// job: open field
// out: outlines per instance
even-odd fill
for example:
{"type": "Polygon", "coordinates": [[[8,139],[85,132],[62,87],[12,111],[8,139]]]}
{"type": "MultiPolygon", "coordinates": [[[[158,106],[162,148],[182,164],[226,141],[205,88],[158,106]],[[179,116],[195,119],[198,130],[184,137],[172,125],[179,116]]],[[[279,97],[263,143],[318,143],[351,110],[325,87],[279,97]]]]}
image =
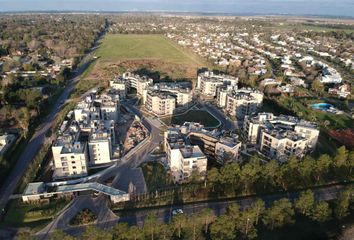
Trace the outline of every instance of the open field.
{"type": "Polygon", "coordinates": [[[111,79],[115,75],[127,71],[136,71],[142,69],[149,69],[151,75],[163,77],[169,77],[173,79],[191,79],[196,78],[197,68],[209,65],[198,56],[186,49],[185,50],[162,35],[139,35],[131,34],[127,35],[119,34],[107,34],[101,43],[99,48],[95,54],[98,58],[90,73],[84,78],[88,79],[99,78],[105,80],[111,79]]]}
{"type": "Polygon", "coordinates": [[[185,122],[197,122],[204,125],[206,127],[217,127],[220,123],[218,120],[207,111],[203,110],[191,110],[187,112],[186,113],[170,117],[162,118],[161,120],[168,125],[174,124],[181,125],[185,122]]]}

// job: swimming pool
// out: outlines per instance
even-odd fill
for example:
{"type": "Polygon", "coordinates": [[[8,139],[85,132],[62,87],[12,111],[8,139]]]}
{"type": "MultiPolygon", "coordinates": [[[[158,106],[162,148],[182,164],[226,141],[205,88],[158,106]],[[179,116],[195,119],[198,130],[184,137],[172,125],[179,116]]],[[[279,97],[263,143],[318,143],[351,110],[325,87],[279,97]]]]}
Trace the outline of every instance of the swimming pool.
{"type": "Polygon", "coordinates": [[[326,111],[332,108],[333,108],[335,107],[331,104],[327,103],[318,103],[310,105],[313,109],[314,109],[326,111]]]}

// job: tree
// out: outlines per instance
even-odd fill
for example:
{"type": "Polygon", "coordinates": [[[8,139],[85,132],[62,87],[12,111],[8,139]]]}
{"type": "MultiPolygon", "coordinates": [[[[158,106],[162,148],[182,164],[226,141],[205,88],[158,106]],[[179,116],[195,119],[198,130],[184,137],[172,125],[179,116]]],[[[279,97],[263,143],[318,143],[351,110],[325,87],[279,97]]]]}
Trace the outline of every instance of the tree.
{"type": "Polygon", "coordinates": [[[19,115],[17,120],[20,127],[22,128],[24,137],[27,138],[28,130],[30,119],[30,115],[28,109],[24,107],[23,106],[20,110],[19,115]]]}
{"type": "Polygon", "coordinates": [[[210,234],[212,239],[232,240],[236,239],[235,222],[233,219],[228,216],[224,215],[222,215],[216,219],[214,223],[211,224],[210,230],[210,234]]]}
{"type": "Polygon", "coordinates": [[[215,187],[219,184],[219,170],[217,168],[214,168],[210,169],[207,173],[207,185],[212,188],[212,191],[215,191],[215,187]]]}
{"type": "Polygon", "coordinates": [[[311,85],[311,89],[315,92],[321,96],[322,96],[322,95],[324,91],[324,86],[320,81],[316,79],[316,80],[313,81],[311,85]]]}
{"type": "Polygon", "coordinates": [[[325,178],[329,170],[332,163],[331,157],[327,154],[323,154],[317,159],[316,164],[316,165],[314,168],[314,174],[316,181],[320,181],[320,180],[325,178]]]}
{"type": "Polygon", "coordinates": [[[129,230],[129,225],[126,223],[117,223],[119,224],[115,225],[112,231],[113,233],[113,239],[118,240],[122,240],[126,239],[127,234],[129,230]]]}
{"type": "Polygon", "coordinates": [[[159,227],[159,231],[158,236],[159,234],[159,239],[166,240],[168,240],[172,238],[173,234],[173,230],[170,225],[166,224],[161,224],[159,227]]]}
{"type": "Polygon", "coordinates": [[[146,231],[146,235],[149,235],[151,238],[151,240],[154,240],[154,236],[155,238],[157,231],[158,233],[158,228],[159,224],[157,222],[157,216],[152,213],[150,213],[147,217],[144,222],[144,230],[146,231]]]}
{"type": "Polygon", "coordinates": [[[338,147],[336,155],[334,159],[334,162],[337,167],[341,167],[345,165],[346,165],[346,164],[348,157],[348,152],[346,148],[344,147],[346,146],[343,146],[339,148],[338,147]]]}
{"type": "Polygon", "coordinates": [[[204,225],[204,233],[207,234],[208,228],[211,223],[215,220],[215,216],[213,212],[210,208],[204,208],[200,213],[199,215],[204,225]]]}
{"type": "Polygon", "coordinates": [[[181,238],[182,232],[182,230],[185,226],[187,222],[187,219],[185,215],[183,214],[179,214],[173,217],[173,224],[175,229],[177,230],[177,234],[178,238],[181,238]]]}
{"type": "Polygon", "coordinates": [[[220,179],[221,183],[225,186],[231,186],[231,190],[234,191],[235,187],[239,180],[240,170],[240,166],[236,163],[229,163],[231,164],[226,164],[220,171],[220,179]]]}
{"type": "Polygon", "coordinates": [[[313,171],[315,168],[316,163],[315,159],[310,156],[306,156],[299,164],[299,167],[300,171],[299,171],[303,184],[303,186],[307,186],[311,184],[312,182],[313,171]]]}
{"type": "Polygon", "coordinates": [[[199,214],[194,214],[190,216],[189,215],[188,220],[186,226],[188,230],[187,235],[188,233],[188,236],[184,236],[188,239],[196,240],[200,234],[201,233],[201,229],[203,225],[203,222],[202,222],[199,214]]]}
{"type": "Polygon", "coordinates": [[[271,208],[267,209],[264,214],[263,219],[264,224],[270,228],[272,230],[275,228],[279,228],[287,224],[291,224],[294,222],[293,217],[295,213],[293,211],[291,202],[287,199],[284,199],[284,198],[274,202],[271,208]]]}
{"type": "Polygon", "coordinates": [[[252,187],[257,181],[261,175],[262,170],[261,166],[259,162],[259,159],[254,158],[252,159],[251,159],[249,163],[247,163],[242,167],[240,177],[240,182],[244,185],[244,189],[246,193],[251,193],[253,189],[252,188],[252,187]]]}
{"type": "Polygon", "coordinates": [[[354,192],[353,188],[349,188],[341,193],[336,203],[335,212],[334,210],[335,215],[338,219],[342,219],[343,218],[349,214],[349,210],[351,205],[354,201],[354,192]]]}
{"type": "Polygon", "coordinates": [[[255,219],[255,224],[257,225],[259,221],[259,220],[264,213],[265,209],[265,204],[263,200],[259,199],[258,199],[251,205],[250,209],[254,211],[255,219]]]}
{"type": "Polygon", "coordinates": [[[253,239],[257,237],[257,231],[254,225],[255,221],[255,213],[252,208],[249,208],[247,209],[241,213],[240,219],[238,220],[238,224],[236,224],[236,228],[242,233],[245,238],[249,239],[253,239]]]}
{"type": "Polygon", "coordinates": [[[264,189],[270,187],[268,186],[275,187],[279,181],[279,165],[278,161],[274,160],[272,160],[267,163],[267,164],[264,165],[262,173],[262,177],[264,182],[264,189]]]}
{"type": "Polygon", "coordinates": [[[89,226],[87,227],[86,227],[85,231],[82,235],[81,238],[87,240],[111,240],[113,236],[112,235],[109,231],[106,231],[93,226],[89,226]]]}
{"type": "Polygon", "coordinates": [[[143,230],[137,226],[133,226],[131,227],[130,227],[126,235],[127,237],[127,239],[132,240],[141,240],[145,239],[144,236],[143,230]]]}
{"type": "Polygon", "coordinates": [[[64,231],[60,230],[56,230],[51,234],[50,239],[51,240],[73,240],[76,239],[72,236],[65,233],[64,231]]]}
{"type": "Polygon", "coordinates": [[[295,202],[295,209],[296,209],[302,214],[306,216],[310,216],[312,212],[315,202],[315,200],[313,192],[310,190],[308,190],[304,192],[301,192],[299,197],[295,202]]]}
{"type": "Polygon", "coordinates": [[[314,208],[312,212],[312,214],[310,218],[315,221],[322,222],[324,222],[330,219],[332,214],[332,212],[331,208],[330,208],[328,203],[324,201],[320,201],[322,202],[317,203],[314,208]]]}
{"type": "Polygon", "coordinates": [[[240,218],[241,214],[240,207],[238,204],[234,203],[232,204],[231,204],[227,207],[226,214],[228,216],[235,221],[236,221],[240,218]]]}

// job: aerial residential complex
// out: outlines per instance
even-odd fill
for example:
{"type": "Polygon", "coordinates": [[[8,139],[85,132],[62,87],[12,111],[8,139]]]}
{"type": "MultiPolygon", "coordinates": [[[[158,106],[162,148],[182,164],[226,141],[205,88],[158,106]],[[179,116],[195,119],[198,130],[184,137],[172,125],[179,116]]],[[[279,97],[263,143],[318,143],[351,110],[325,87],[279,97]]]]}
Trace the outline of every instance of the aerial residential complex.
{"type": "Polygon", "coordinates": [[[243,130],[244,136],[248,142],[255,145],[259,151],[269,158],[272,159],[277,159],[282,162],[287,160],[292,155],[301,158],[307,153],[313,150],[316,146],[319,134],[319,131],[315,124],[290,116],[275,116],[271,113],[260,113],[253,116],[246,116],[244,122],[243,130]]]}
{"type": "Polygon", "coordinates": [[[188,107],[192,100],[193,95],[191,90],[189,86],[185,86],[181,83],[166,82],[154,84],[152,79],[145,76],[141,76],[137,75],[127,72],[116,78],[110,81],[111,88],[115,89],[118,93],[121,98],[124,98],[127,92],[132,88],[136,89],[137,95],[141,98],[146,110],[158,116],[162,116],[171,115],[174,113],[176,108],[181,108],[188,107]]]}
{"type": "Polygon", "coordinates": [[[78,104],[74,110],[68,114],[68,120],[64,121],[60,128],[59,135],[52,147],[54,163],[54,178],[57,179],[61,178],[78,177],[87,175],[89,166],[100,164],[110,163],[112,159],[113,155],[112,147],[115,142],[115,124],[118,118],[119,95],[112,95],[108,93],[104,93],[98,96],[96,93],[92,93],[78,104]]]}

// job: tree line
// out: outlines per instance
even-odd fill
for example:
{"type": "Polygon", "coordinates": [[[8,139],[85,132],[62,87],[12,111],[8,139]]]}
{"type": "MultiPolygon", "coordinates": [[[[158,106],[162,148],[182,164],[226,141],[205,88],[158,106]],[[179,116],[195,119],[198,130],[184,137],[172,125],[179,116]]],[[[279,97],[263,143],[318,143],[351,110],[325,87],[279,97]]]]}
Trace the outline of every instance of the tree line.
{"type": "Polygon", "coordinates": [[[249,194],[283,190],[287,191],[289,190],[305,188],[318,185],[344,181],[353,180],[354,155],[354,151],[348,151],[344,146],[337,149],[337,152],[334,157],[324,154],[317,158],[306,156],[304,159],[300,160],[293,156],[285,163],[280,163],[274,160],[264,163],[259,157],[253,156],[246,164],[233,163],[226,165],[219,169],[215,168],[210,169],[207,174],[207,180],[206,184],[212,193],[218,195],[249,194]]]}
{"type": "MultiPolygon", "coordinates": [[[[299,197],[292,203],[289,199],[284,198],[276,200],[267,207],[265,202],[260,199],[253,201],[249,206],[242,209],[238,204],[230,204],[226,209],[226,213],[216,216],[212,209],[206,208],[195,214],[188,216],[184,214],[174,215],[169,223],[162,223],[153,212],[148,214],[144,221],[143,226],[138,226],[134,225],[130,226],[126,223],[119,223],[111,229],[102,229],[92,226],[87,227],[82,235],[77,238],[69,235],[60,230],[54,232],[49,239],[56,240],[72,240],[76,239],[103,240],[132,240],[149,239],[153,240],[172,239],[191,239],[195,240],[210,239],[221,239],[225,240],[242,239],[256,239],[261,228],[271,231],[294,224],[297,221],[303,221],[303,218],[311,222],[320,223],[335,219],[341,219],[351,214],[354,209],[353,205],[354,201],[354,189],[351,187],[343,191],[336,202],[329,203],[325,201],[317,201],[313,192],[309,190],[300,193],[299,197]]],[[[28,234],[23,232],[18,234],[18,239],[28,239],[28,234]]]]}

